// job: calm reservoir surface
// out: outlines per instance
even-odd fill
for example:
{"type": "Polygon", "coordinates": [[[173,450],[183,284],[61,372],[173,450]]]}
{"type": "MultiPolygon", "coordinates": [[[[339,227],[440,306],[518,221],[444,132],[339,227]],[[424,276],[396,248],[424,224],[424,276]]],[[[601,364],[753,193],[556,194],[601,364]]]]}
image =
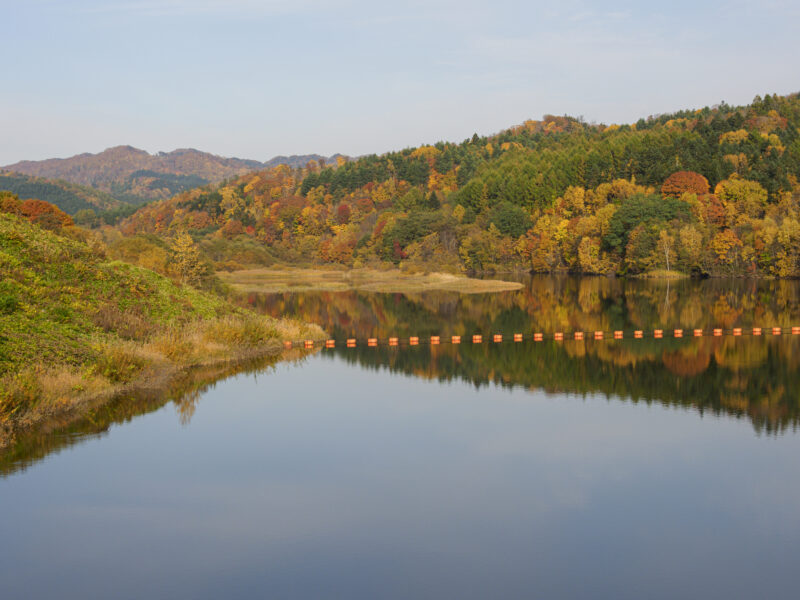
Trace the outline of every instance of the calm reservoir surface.
{"type": "MultiPolygon", "coordinates": [[[[796,561],[800,553],[800,336],[784,336],[505,343],[461,346],[335,349],[295,355],[290,362],[259,361],[228,370],[190,374],[163,395],[120,398],[66,427],[30,433],[0,457],[0,598],[497,598],[675,598],[796,598],[796,561]]],[[[598,278],[533,278],[518,292],[497,295],[317,293],[250,296],[249,304],[269,314],[291,314],[320,323],[337,338],[576,331],[800,325],[800,288],[796,282],[717,281],[666,283],[624,282],[598,278]]]]}

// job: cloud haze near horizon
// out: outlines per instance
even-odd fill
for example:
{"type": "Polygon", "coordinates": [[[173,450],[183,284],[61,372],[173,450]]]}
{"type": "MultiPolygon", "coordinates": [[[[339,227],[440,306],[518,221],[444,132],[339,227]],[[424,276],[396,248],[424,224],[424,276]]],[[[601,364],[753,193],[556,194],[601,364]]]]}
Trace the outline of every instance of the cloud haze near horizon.
{"type": "Polygon", "coordinates": [[[754,3],[681,0],[656,7],[646,2],[566,0],[553,6],[550,2],[415,0],[404,2],[295,0],[143,0],[1,1],[0,33],[7,49],[0,95],[0,164],[98,151],[126,143],[152,152],[190,146],[220,155],[266,160],[277,154],[377,153],[440,140],[460,141],[476,132],[485,135],[546,113],[575,115],[596,122],[632,122],[647,115],[726,102],[744,104],[758,94],[800,91],[794,67],[800,11],[797,3],[781,0],[754,3]]]}

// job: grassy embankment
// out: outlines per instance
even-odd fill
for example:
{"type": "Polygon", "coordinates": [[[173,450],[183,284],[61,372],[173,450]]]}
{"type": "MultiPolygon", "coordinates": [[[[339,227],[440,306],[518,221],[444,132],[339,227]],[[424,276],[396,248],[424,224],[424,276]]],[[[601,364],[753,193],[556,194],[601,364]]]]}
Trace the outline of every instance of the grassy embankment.
{"type": "Polygon", "coordinates": [[[136,387],[165,385],[172,376],[190,367],[242,359],[281,350],[281,339],[323,339],[324,333],[319,327],[290,320],[276,320],[233,306],[223,298],[175,283],[153,272],[126,263],[106,260],[103,247],[82,240],[79,230],[51,232],[13,216],[0,213],[0,405],[0,448],[12,430],[31,425],[55,414],[79,409],[82,404],[136,387]]]}
{"type": "Polygon", "coordinates": [[[218,273],[221,279],[241,292],[259,292],[270,293],[316,291],[338,291],[357,290],[371,292],[400,293],[412,293],[437,290],[465,293],[483,293],[515,290],[523,287],[520,283],[497,280],[475,279],[464,276],[442,273],[408,273],[395,269],[386,270],[364,269],[339,270],[283,267],[254,269],[218,273]]]}

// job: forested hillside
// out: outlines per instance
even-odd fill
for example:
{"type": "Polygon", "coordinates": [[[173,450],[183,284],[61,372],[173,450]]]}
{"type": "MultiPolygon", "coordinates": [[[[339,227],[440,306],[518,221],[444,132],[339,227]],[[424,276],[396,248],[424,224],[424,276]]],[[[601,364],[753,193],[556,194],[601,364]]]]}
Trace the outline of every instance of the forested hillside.
{"type": "Polygon", "coordinates": [[[0,171],[0,191],[6,191],[14,193],[22,199],[38,199],[54,204],[71,215],[81,210],[103,211],[118,208],[124,204],[109,194],[84,186],[57,179],[48,179],[7,171],[0,171]]]}
{"type": "Polygon", "coordinates": [[[281,165],[285,165],[293,168],[298,168],[305,167],[309,161],[314,161],[322,165],[331,162],[335,165],[339,157],[347,159],[344,155],[336,154],[330,157],[326,157],[316,154],[308,154],[306,155],[276,156],[264,163],[264,168],[269,169],[281,165]]]}
{"type": "Polygon", "coordinates": [[[389,263],[430,270],[481,271],[516,269],[552,272],[639,274],[656,270],[676,270],[694,274],[800,276],[800,137],[800,97],[765,96],[742,108],[724,105],[642,119],[630,125],[594,125],[569,117],[546,116],[488,137],[475,136],[460,143],[441,143],[324,166],[313,160],[298,170],[285,166],[246,175],[218,186],[195,189],[143,208],[121,224],[125,235],[153,233],[166,237],[187,229],[221,268],[276,262],[334,263],[355,266],[389,263]]]}

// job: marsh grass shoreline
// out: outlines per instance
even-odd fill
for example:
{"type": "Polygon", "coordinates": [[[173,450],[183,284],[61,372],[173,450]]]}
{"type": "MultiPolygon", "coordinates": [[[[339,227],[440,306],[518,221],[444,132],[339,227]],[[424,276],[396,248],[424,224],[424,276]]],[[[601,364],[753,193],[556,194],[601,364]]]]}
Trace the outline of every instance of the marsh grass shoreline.
{"type": "MultiPolygon", "coordinates": [[[[210,358],[189,360],[179,362],[163,361],[149,365],[127,381],[107,384],[98,390],[76,390],[56,398],[41,398],[29,409],[17,416],[0,420],[0,454],[12,447],[18,438],[35,432],[44,433],[61,430],[86,417],[89,412],[122,397],[146,392],[152,395],[167,394],[178,380],[200,372],[199,382],[195,380],[194,385],[210,383],[220,378],[219,372],[234,371],[250,362],[265,359],[272,359],[276,361],[297,359],[314,351],[284,350],[281,339],[273,339],[260,345],[237,348],[210,358]],[[204,371],[212,373],[206,377],[201,376],[204,371]]],[[[307,338],[319,341],[326,337],[323,329],[311,325],[307,333],[307,338]]]]}
{"type": "MultiPolygon", "coordinates": [[[[78,338],[83,351],[71,360],[22,365],[0,378],[0,449],[7,446],[15,431],[32,427],[55,416],[75,411],[79,413],[82,406],[110,399],[133,389],[149,387],[165,387],[174,377],[187,369],[234,363],[270,354],[280,354],[284,340],[323,340],[327,335],[319,326],[290,319],[278,319],[239,309],[234,313],[214,318],[196,318],[185,323],[151,327],[145,336],[123,338],[118,335],[127,321],[124,313],[116,314],[117,321],[110,331],[78,338]]],[[[36,336],[32,343],[46,344],[49,340],[36,336]]]]}
{"type": "Polygon", "coordinates": [[[281,267],[249,269],[218,273],[219,277],[234,289],[243,293],[274,293],[324,291],[336,292],[352,290],[381,293],[414,293],[428,291],[456,291],[462,293],[488,293],[517,290],[524,286],[520,283],[495,279],[480,279],[447,273],[413,273],[396,269],[381,270],[364,268],[343,270],[317,268],[281,267]]]}

